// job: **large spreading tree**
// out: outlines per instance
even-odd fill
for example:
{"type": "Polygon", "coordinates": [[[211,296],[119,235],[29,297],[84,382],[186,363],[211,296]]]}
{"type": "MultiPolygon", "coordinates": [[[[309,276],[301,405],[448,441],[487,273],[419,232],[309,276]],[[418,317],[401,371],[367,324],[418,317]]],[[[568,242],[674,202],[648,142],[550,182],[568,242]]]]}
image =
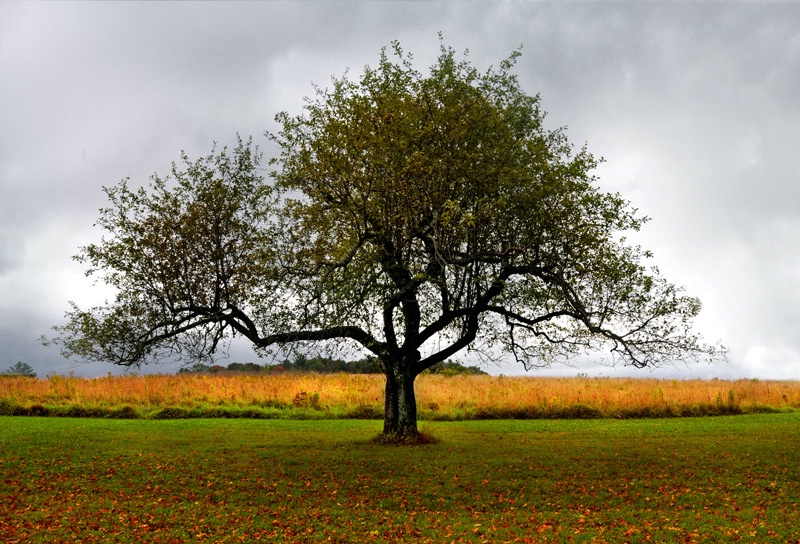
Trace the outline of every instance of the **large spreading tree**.
{"type": "Polygon", "coordinates": [[[84,247],[77,258],[117,290],[115,301],[85,311],[74,305],[55,340],[66,356],[132,366],[180,356],[194,362],[210,355],[231,335],[245,337],[260,351],[311,341],[325,346],[351,344],[380,358],[386,377],[384,434],[408,438],[418,435],[414,379],[426,369],[468,348],[488,357],[513,357],[528,368],[568,360],[586,353],[608,352],[615,362],[643,367],[717,357],[721,350],[704,344],[690,326],[701,305],[647,266],[648,252],[625,242],[625,233],[639,230],[645,221],[623,197],[601,191],[592,172],[598,163],[585,147],[575,150],[562,130],[545,129],[539,97],[524,93],[512,71],[518,51],[495,68],[482,73],[445,45],[427,76],[417,71],[397,43],[357,79],[334,79],[330,88],[318,88],[299,115],[278,114],[279,131],[266,135],[280,150],[264,169],[257,148],[248,140],[193,162],[186,155],[167,177],[154,176],[148,187],[132,190],[126,180],[106,190],[110,203],[97,222],[107,233],[101,242],[84,247]]]}

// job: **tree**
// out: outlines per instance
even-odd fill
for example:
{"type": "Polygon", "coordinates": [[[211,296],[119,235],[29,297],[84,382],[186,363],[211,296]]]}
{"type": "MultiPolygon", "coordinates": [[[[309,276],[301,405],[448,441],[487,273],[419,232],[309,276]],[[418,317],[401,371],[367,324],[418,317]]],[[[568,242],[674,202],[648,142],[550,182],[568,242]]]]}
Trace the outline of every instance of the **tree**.
{"type": "Polygon", "coordinates": [[[257,148],[241,139],[231,155],[225,148],[193,164],[184,154],[185,170],[173,166],[170,184],[155,175],[148,190],[132,191],[125,182],[106,190],[112,205],[102,210],[99,223],[112,236],[84,249],[77,258],[119,291],[114,303],[86,311],[73,306],[56,340],[65,355],[137,366],[168,356],[182,355],[196,361],[209,356],[228,335],[242,335],[259,350],[308,342],[330,346],[355,345],[379,358],[386,376],[384,434],[410,440],[418,435],[414,379],[422,372],[468,348],[489,359],[510,354],[527,368],[567,361],[581,353],[609,352],[613,361],[643,367],[722,356],[722,348],[705,345],[690,326],[701,305],[645,264],[650,254],[623,238],[646,222],[620,195],[601,192],[592,173],[598,162],[584,147],[575,151],[562,130],[546,130],[539,97],[524,93],[512,71],[519,52],[483,74],[445,45],[427,77],[412,67],[412,58],[394,42],[391,56],[385,49],[376,68],[366,67],[359,80],[334,79],[330,89],[318,88],[300,115],[278,114],[279,132],[266,134],[281,152],[270,161],[272,183],[262,178],[257,148]]]}
{"type": "Polygon", "coordinates": [[[445,376],[466,375],[485,375],[489,374],[476,366],[465,366],[458,362],[449,360],[434,364],[427,371],[432,374],[436,374],[445,376]]]}
{"type": "Polygon", "coordinates": [[[35,378],[37,375],[33,368],[26,363],[20,361],[9,367],[5,374],[9,375],[29,377],[35,378]]]}

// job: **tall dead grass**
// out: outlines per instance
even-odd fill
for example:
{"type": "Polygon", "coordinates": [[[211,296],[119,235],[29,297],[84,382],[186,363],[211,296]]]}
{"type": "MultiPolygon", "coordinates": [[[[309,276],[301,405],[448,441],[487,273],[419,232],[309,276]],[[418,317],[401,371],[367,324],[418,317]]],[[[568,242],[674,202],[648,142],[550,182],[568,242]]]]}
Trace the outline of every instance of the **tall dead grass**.
{"type": "MultiPolygon", "coordinates": [[[[422,375],[417,379],[416,388],[420,416],[425,419],[463,419],[509,417],[650,417],[799,409],[800,405],[800,381],[723,380],[666,380],[660,379],[458,376],[422,375]]],[[[83,407],[91,415],[125,407],[127,413],[142,415],[165,409],[194,410],[196,415],[215,408],[291,410],[311,410],[336,417],[381,415],[383,403],[384,378],[378,375],[326,374],[301,374],[291,373],[264,375],[228,374],[116,376],[88,379],[71,376],[52,376],[46,379],[7,377],[0,379],[0,413],[40,413],[81,414],[80,410],[64,412],[65,407],[83,407]]]]}

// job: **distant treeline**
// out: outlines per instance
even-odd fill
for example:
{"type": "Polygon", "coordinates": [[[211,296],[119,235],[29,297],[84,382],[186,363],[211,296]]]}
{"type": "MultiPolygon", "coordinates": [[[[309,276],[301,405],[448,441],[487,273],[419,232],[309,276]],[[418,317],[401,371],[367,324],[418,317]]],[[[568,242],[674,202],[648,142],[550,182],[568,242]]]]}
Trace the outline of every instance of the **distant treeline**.
{"type": "MultiPolygon", "coordinates": [[[[251,362],[245,363],[234,362],[227,365],[214,365],[196,364],[190,367],[182,368],[178,373],[259,372],[270,373],[291,372],[338,373],[363,374],[380,374],[384,373],[381,361],[376,357],[370,356],[354,361],[348,361],[324,357],[308,357],[304,355],[298,355],[292,360],[287,360],[281,363],[260,365],[251,362]]],[[[476,366],[466,366],[454,361],[447,360],[436,364],[425,372],[433,374],[448,375],[483,375],[488,374],[476,366]]]]}

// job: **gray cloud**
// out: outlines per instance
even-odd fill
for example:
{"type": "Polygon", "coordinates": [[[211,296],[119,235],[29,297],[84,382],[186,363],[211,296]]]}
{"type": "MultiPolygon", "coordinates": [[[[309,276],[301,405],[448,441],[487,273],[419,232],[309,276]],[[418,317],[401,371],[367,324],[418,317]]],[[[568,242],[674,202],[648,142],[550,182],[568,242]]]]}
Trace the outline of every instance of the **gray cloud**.
{"type": "MultiPolygon", "coordinates": [[[[680,376],[800,377],[800,341],[795,336],[800,298],[800,166],[795,158],[800,135],[800,13],[793,4],[682,4],[487,2],[424,3],[361,2],[91,3],[0,3],[0,193],[0,368],[21,360],[61,371],[66,368],[55,352],[39,347],[35,339],[59,321],[69,299],[92,305],[108,294],[92,287],[70,255],[101,234],[91,227],[104,200],[100,188],[129,175],[134,183],[145,183],[150,173],[165,171],[182,148],[194,156],[207,153],[213,140],[229,144],[237,132],[259,139],[279,110],[298,111],[313,82],[323,85],[349,67],[355,76],[394,38],[414,54],[420,68],[431,64],[438,53],[438,30],[456,50],[468,50],[477,66],[496,65],[522,43],[523,53],[516,70],[528,92],[539,92],[551,126],[567,126],[570,139],[608,160],[599,168],[603,188],[621,192],[653,220],[634,240],[656,251],[656,263],[667,277],[703,298],[705,309],[699,324],[711,339],[720,337],[732,348],[729,365],[680,371],[680,376]]],[[[104,373],[110,369],[79,367],[82,373],[104,373]]]]}

